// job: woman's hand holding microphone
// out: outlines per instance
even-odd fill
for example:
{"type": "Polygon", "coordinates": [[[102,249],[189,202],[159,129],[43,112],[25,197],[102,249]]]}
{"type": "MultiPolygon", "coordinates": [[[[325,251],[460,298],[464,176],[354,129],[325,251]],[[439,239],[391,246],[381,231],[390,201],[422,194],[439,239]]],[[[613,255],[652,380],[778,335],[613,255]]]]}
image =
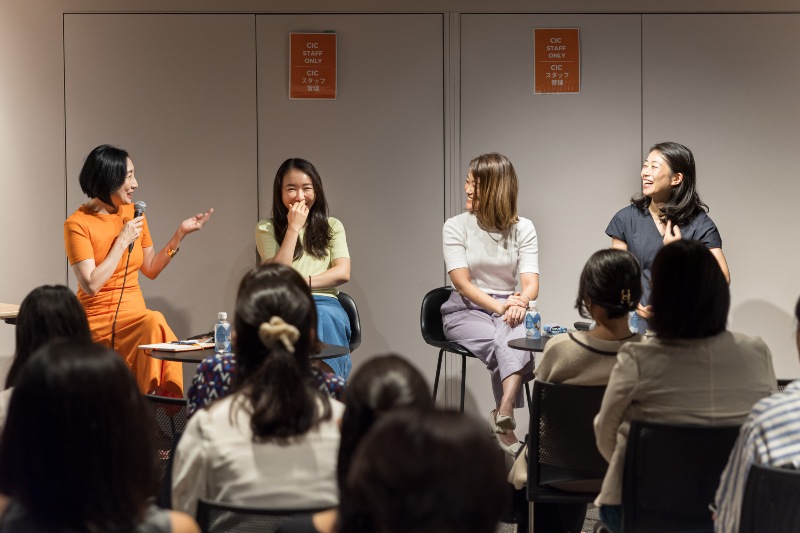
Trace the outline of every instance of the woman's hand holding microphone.
{"type": "Polygon", "coordinates": [[[143,226],[143,215],[132,219],[123,225],[116,242],[125,248],[127,248],[135,242],[141,234],[143,226]]]}

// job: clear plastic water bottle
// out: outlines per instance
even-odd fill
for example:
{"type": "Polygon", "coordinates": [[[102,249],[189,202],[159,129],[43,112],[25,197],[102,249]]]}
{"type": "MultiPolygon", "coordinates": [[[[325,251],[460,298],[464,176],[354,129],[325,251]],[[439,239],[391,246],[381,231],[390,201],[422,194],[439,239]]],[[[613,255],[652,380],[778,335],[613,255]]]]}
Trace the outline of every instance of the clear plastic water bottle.
{"type": "Polygon", "coordinates": [[[214,326],[215,351],[218,353],[227,353],[231,352],[231,326],[227,319],[227,312],[218,312],[218,321],[214,326]]]}
{"type": "Polygon", "coordinates": [[[628,323],[630,332],[636,334],[639,332],[639,315],[634,311],[629,312],[629,318],[628,323]]]}
{"type": "Polygon", "coordinates": [[[526,338],[533,339],[540,339],[541,337],[542,325],[540,313],[538,312],[535,300],[528,303],[528,309],[525,316],[525,324],[526,338]]]}

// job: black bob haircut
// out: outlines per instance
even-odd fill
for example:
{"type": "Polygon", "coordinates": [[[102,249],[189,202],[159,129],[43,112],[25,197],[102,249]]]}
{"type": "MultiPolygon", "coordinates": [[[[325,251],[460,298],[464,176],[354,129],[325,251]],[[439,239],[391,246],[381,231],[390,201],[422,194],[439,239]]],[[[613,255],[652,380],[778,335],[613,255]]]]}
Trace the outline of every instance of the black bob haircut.
{"type": "Polygon", "coordinates": [[[110,195],[124,185],[127,172],[127,160],[129,156],[127,151],[110,145],[104,144],[93,149],[86,158],[79,175],[79,181],[82,191],[90,198],[96,198],[109,205],[113,206],[110,195]]]}
{"type": "Polygon", "coordinates": [[[652,266],[652,285],[651,302],[653,315],[649,321],[650,326],[660,339],[693,339],[710,337],[719,334],[725,330],[730,303],[730,293],[728,284],[716,259],[706,246],[698,241],[682,239],[665,246],[657,253],[652,266]]]}

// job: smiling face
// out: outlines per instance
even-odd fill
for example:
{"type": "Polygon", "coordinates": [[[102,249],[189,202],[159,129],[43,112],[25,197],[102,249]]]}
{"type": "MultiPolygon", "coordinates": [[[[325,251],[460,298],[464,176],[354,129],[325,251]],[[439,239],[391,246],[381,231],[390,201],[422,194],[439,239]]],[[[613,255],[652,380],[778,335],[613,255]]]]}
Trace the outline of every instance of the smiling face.
{"type": "Polygon", "coordinates": [[[310,209],[315,200],[315,196],[314,187],[311,178],[303,172],[297,169],[290,169],[284,176],[282,182],[282,202],[288,210],[294,203],[302,201],[310,209]]]}
{"type": "Polygon", "coordinates": [[[123,205],[133,204],[133,192],[139,187],[134,172],[134,166],[130,158],[127,158],[127,169],[123,185],[115,191],[111,193],[110,197],[114,207],[118,208],[123,205]]]}
{"type": "Polygon", "coordinates": [[[679,173],[673,173],[670,167],[659,151],[653,149],[644,162],[641,170],[642,188],[642,194],[650,198],[654,201],[658,203],[666,202],[669,198],[672,187],[679,185],[683,179],[683,174],[679,173]]]}
{"type": "Polygon", "coordinates": [[[472,174],[473,173],[468,173],[467,177],[465,181],[464,188],[467,198],[465,208],[467,211],[472,212],[477,205],[477,191],[476,182],[472,174]]]}

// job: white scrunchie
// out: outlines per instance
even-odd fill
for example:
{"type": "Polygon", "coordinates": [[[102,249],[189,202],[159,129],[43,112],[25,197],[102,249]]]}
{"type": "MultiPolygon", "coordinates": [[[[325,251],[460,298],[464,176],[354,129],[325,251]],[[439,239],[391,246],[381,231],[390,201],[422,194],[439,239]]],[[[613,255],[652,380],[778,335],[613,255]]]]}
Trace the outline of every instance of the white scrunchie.
{"type": "Polygon", "coordinates": [[[263,344],[269,348],[273,348],[280,341],[290,353],[294,353],[295,349],[294,345],[298,340],[300,336],[299,330],[294,326],[285,322],[280,316],[272,316],[269,321],[261,324],[259,328],[259,336],[263,344]]]}

